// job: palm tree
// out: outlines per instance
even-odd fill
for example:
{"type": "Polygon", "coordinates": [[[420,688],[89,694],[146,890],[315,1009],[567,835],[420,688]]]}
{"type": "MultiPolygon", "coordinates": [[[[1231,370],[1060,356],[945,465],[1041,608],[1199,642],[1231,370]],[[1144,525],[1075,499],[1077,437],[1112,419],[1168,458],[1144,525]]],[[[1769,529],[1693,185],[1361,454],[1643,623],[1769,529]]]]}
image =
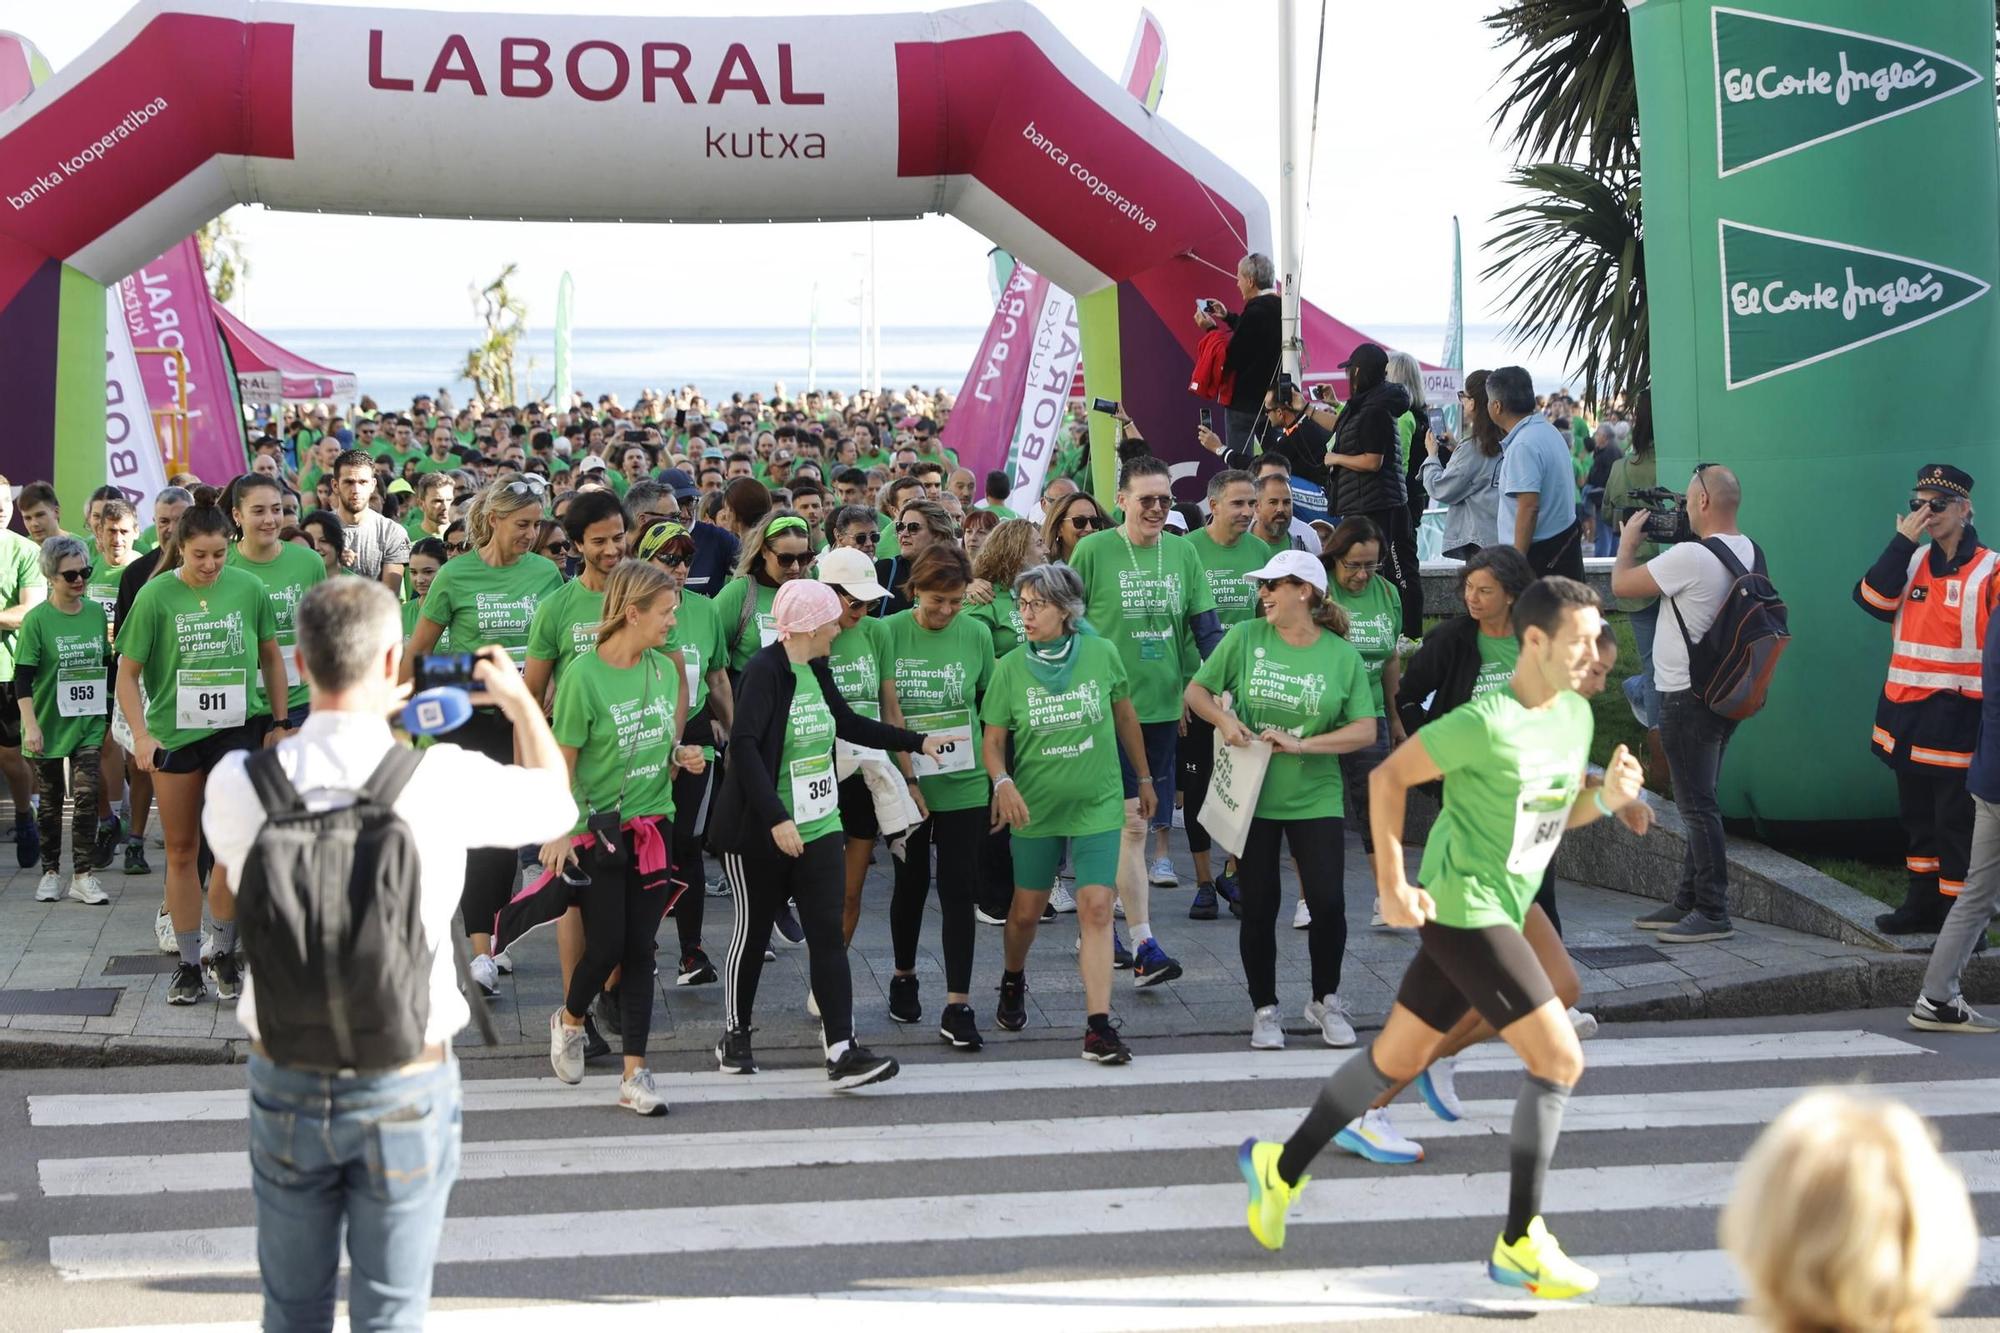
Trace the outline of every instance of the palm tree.
{"type": "Polygon", "coordinates": [[[526,303],[510,292],[508,285],[517,272],[517,264],[510,262],[485,288],[471,290],[473,305],[485,332],[481,342],[467,352],[461,376],[471,382],[482,401],[517,404],[515,355],[518,344],[526,329],[526,303]]]}
{"type": "Polygon", "coordinates": [[[1495,216],[1504,226],[1486,276],[1509,279],[1510,335],[1538,351],[1561,340],[1571,369],[1582,373],[1586,404],[1602,396],[1630,398],[1648,382],[1647,309],[1640,188],[1638,106],[1626,5],[1622,0],[1514,0],[1483,20],[1515,49],[1501,77],[1508,89],[1494,115],[1495,126],[1523,160],[1512,181],[1532,196],[1495,216]]]}

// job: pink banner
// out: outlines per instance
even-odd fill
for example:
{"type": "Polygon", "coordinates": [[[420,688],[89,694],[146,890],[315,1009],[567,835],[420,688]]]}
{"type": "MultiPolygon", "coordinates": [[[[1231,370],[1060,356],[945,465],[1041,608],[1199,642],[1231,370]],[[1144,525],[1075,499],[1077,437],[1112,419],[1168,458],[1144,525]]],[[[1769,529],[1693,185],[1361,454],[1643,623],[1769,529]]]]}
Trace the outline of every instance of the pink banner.
{"type": "MultiPolygon", "coordinates": [[[[176,348],[186,356],[190,469],[206,483],[220,487],[247,469],[244,435],[229,382],[229,371],[195,239],[191,236],[118,284],[126,324],[134,349],[176,348]]],[[[171,358],[140,355],[139,362],[149,404],[155,412],[175,406],[176,384],[171,358]]]]}
{"type": "Polygon", "coordinates": [[[1018,261],[1000,296],[991,323],[941,435],[963,465],[982,477],[986,471],[1005,469],[1018,420],[1034,341],[1036,318],[1050,289],[1048,280],[1018,261]]]}

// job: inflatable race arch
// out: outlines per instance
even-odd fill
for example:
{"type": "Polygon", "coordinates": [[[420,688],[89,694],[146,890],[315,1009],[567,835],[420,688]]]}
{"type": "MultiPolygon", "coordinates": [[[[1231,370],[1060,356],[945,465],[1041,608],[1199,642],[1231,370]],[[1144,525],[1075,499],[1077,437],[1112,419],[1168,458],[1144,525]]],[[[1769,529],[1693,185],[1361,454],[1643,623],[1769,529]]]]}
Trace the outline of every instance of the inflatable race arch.
{"type": "MultiPolygon", "coordinates": [[[[1248,249],[1271,253],[1267,205],[1245,180],[1091,64],[1030,4],[1005,2],[924,14],[713,19],[456,14],[230,0],[144,0],[75,63],[56,72],[0,119],[0,392],[13,428],[0,438],[0,470],[15,479],[51,476],[76,510],[104,473],[104,285],[114,283],[237,202],[284,209],[497,219],[627,222],[805,222],[952,213],[1075,294],[1093,391],[1126,400],[1139,420],[1192,427],[1195,403],[1186,394],[1197,297],[1230,296],[1235,264],[1248,249]]],[[[1110,439],[1093,454],[1108,469],[1110,439]]]]}

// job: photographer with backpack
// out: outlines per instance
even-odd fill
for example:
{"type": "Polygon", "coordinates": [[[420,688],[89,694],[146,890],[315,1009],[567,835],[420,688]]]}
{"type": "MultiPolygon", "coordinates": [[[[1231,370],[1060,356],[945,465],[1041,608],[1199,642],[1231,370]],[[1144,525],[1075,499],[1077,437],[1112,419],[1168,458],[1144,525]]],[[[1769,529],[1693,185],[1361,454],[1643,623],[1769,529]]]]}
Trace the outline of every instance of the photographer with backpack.
{"type": "Polygon", "coordinates": [[[1667,944],[1720,940],[1735,934],[1728,914],[1725,839],[1717,792],[1725,749],[1739,721],[1761,706],[1769,675],[1785,643],[1784,608],[1769,585],[1761,550],[1737,528],[1742,489],[1736,476],[1724,465],[1698,464],[1685,494],[1685,512],[1694,540],[1678,542],[1644,565],[1636,561],[1650,515],[1644,508],[1632,514],[1622,528],[1611,584],[1615,597],[1664,597],[1654,656],[1655,684],[1659,693],[1661,735],[1671,775],[1675,803],[1686,825],[1686,843],[1679,887],[1673,901],[1634,922],[1667,944]]]}
{"type": "Polygon", "coordinates": [[[398,743],[386,720],[400,703],[401,627],[396,600],[379,582],[356,578],[321,582],[302,598],[295,614],[296,650],[311,693],[311,715],[298,733],[263,751],[224,754],[210,774],[202,824],[221,876],[235,893],[247,972],[237,1013],[253,1044],[249,1064],[251,1161],[266,1328],[331,1328],[344,1225],[350,1268],[350,1321],[356,1329],[422,1324],[446,1205],[458,1169],[462,1095],[451,1040],[470,1018],[459,982],[470,975],[452,920],[462,890],[467,850],[550,840],[572,828],[577,814],[562,753],[503,647],[482,647],[472,670],[472,703],[499,708],[519,742],[521,766],[506,765],[448,741],[419,752],[398,743]]]}

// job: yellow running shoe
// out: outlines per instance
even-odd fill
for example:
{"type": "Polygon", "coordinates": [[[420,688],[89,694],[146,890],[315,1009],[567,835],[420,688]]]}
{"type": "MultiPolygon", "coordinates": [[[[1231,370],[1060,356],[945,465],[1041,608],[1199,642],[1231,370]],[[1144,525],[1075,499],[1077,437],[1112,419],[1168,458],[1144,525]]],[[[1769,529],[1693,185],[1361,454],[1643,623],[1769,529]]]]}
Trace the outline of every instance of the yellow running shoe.
{"type": "Polygon", "coordinates": [[[1266,1249],[1279,1250],[1284,1245],[1287,1210],[1300,1196],[1310,1177],[1302,1176],[1294,1185],[1287,1185],[1278,1173],[1278,1164],[1282,1151],[1282,1144],[1251,1139],[1240,1145],[1238,1156],[1239,1169],[1249,1187],[1248,1224],[1253,1235],[1266,1249]]]}
{"type": "Polygon", "coordinates": [[[1522,1238],[1510,1246],[1501,1236],[1497,1238],[1489,1263],[1489,1275],[1498,1283],[1523,1289],[1536,1296],[1553,1300],[1567,1299],[1594,1291],[1598,1285],[1598,1275],[1568,1257],[1538,1215],[1531,1222],[1522,1238]]]}

